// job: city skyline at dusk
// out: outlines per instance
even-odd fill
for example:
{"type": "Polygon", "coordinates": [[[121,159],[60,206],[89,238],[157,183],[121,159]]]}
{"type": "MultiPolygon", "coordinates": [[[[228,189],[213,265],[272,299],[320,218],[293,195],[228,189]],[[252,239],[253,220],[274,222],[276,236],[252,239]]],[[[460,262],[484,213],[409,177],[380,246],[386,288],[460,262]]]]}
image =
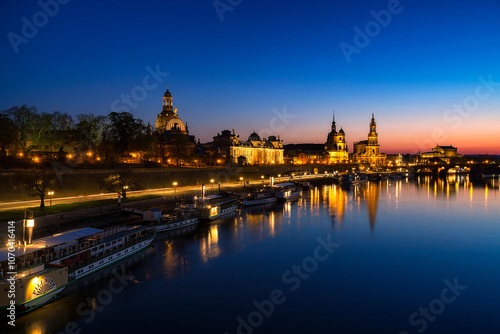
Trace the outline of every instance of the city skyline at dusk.
{"type": "Polygon", "coordinates": [[[0,333],[202,333],[206,334],[407,333],[500,333],[498,281],[500,273],[495,261],[499,258],[500,212],[500,0],[314,0],[121,0],[38,0],[30,1],[0,0],[0,285],[0,333]]]}
{"type": "Polygon", "coordinates": [[[365,1],[354,4],[344,1],[334,4],[324,1],[313,3],[276,1],[272,3],[241,1],[229,5],[226,1],[204,3],[149,1],[146,6],[116,2],[90,3],[41,1],[21,6],[12,0],[0,4],[0,26],[3,37],[0,68],[3,74],[0,109],[28,104],[47,112],[60,111],[75,116],[82,113],[106,115],[113,111],[128,111],[152,125],[161,109],[161,99],[168,85],[181,118],[188,123],[190,132],[203,142],[207,142],[224,129],[233,129],[244,139],[254,131],[279,135],[286,143],[324,143],[330,128],[334,109],[338,128],[345,129],[348,148],[352,151],[353,143],[367,138],[371,113],[375,113],[382,153],[412,153],[429,150],[436,145],[454,145],[463,154],[498,154],[499,134],[500,70],[497,59],[499,46],[492,42],[499,29],[500,1],[487,0],[477,4],[464,1],[365,1]],[[125,102],[123,96],[135,94],[136,98],[125,102]]]}

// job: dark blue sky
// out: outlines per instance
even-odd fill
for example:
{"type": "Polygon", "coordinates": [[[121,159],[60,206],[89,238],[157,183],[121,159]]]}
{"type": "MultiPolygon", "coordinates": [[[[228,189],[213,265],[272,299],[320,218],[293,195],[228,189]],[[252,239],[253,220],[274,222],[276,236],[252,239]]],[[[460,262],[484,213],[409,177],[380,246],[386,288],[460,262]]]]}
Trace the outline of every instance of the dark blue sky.
{"type": "Polygon", "coordinates": [[[392,8],[392,1],[306,1],[220,0],[219,4],[240,3],[222,14],[222,22],[211,0],[164,1],[62,1],[54,16],[39,14],[42,8],[37,1],[0,0],[1,61],[0,110],[23,104],[34,105],[43,111],[107,114],[118,106],[153,124],[161,109],[162,97],[168,83],[181,118],[188,123],[191,133],[206,142],[223,129],[233,129],[245,139],[253,130],[263,133],[277,132],[285,142],[324,142],[330,127],[332,109],[336,110],[337,124],[346,130],[349,147],[356,141],[366,139],[371,112],[375,113],[383,152],[416,152],[437,144],[458,146],[460,151],[500,153],[500,84],[483,85],[479,78],[500,83],[500,0],[468,1],[402,0],[385,27],[370,25],[374,18],[371,13],[392,8]],[[367,24],[372,28],[370,41],[351,54],[349,63],[340,48],[341,42],[355,47],[356,26],[364,32],[367,24]],[[149,89],[145,90],[143,80],[148,74],[147,67],[170,73],[156,87],[154,79],[147,82],[149,89]],[[129,94],[135,89],[136,93],[147,92],[130,107],[119,101],[122,94],[129,94]],[[35,36],[23,36],[24,18],[41,26],[35,36]],[[455,104],[469,109],[462,111],[452,111],[455,104]],[[478,87],[481,94],[475,98],[478,87]]]}

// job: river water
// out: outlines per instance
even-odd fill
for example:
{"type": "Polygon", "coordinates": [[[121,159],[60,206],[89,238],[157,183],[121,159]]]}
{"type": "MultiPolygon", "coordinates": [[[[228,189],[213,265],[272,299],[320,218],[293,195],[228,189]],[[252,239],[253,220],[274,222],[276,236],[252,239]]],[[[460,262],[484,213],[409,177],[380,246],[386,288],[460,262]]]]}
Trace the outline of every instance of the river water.
{"type": "Polygon", "coordinates": [[[150,249],[113,268],[66,290],[61,298],[31,313],[17,319],[15,331],[3,324],[0,330],[16,333],[336,333],[500,333],[500,194],[497,179],[485,186],[472,185],[467,178],[454,177],[447,180],[384,181],[346,189],[332,185],[305,190],[301,199],[283,204],[245,209],[240,214],[172,234],[160,234],[150,249]]]}

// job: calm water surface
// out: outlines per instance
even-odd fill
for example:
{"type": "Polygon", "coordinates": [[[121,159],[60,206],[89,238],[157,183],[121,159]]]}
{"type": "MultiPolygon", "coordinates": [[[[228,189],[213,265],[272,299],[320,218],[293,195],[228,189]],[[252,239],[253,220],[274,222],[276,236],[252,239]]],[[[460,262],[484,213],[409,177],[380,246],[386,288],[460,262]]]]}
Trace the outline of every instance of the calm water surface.
{"type": "Polygon", "coordinates": [[[203,225],[176,235],[160,234],[150,251],[139,254],[116,269],[129,275],[124,286],[108,272],[67,290],[62,298],[17,320],[16,332],[41,333],[260,333],[500,333],[500,196],[498,183],[487,186],[472,186],[465,178],[437,182],[423,179],[415,182],[385,182],[347,189],[332,185],[306,190],[300,200],[279,205],[242,210],[241,215],[203,225]],[[110,293],[110,280],[114,285],[110,293]]]}

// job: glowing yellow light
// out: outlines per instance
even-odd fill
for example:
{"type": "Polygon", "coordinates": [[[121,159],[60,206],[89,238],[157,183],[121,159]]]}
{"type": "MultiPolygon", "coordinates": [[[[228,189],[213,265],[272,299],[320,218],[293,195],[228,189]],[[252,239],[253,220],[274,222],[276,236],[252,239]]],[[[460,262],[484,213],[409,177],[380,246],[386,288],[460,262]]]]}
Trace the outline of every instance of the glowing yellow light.
{"type": "Polygon", "coordinates": [[[26,222],[26,227],[34,227],[34,219],[27,219],[26,222]]]}
{"type": "Polygon", "coordinates": [[[71,159],[73,157],[70,153],[69,155],[68,153],[67,158],[71,159]]]}
{"type": "Polygon", "coordinates": [[[39,279],[38,275],[37,277],[33,278],[32,282],[35,286],[39,280],[39,279]]]}
{"type": "Polygon", "coordinates": [[[173,185],[174,187],[178,185],[178,183],[177,182],[173,182],[173,185]]]}
{"type": "Polygon", "coordinates": [[[88,157],[92,156],[92,152],[90,150],[88,153],[87,151],[87,156],[90,156],[88,157]]]}
{"type": "Polygon", "coordinates": [[[34,157],[34,161],[37,162],[39,161],[39,158],[38,157],[34,157]]]}
{"type": "Polygon", "coordinates": [[[211,183],[215,183],[213,182],[216,180],[212,179],[210,181],[211,183]]]}
{"type": "Polygon", "coordinates": [[[99,157],[97,157],[96,160],[99,161],[102,159],[99,157]]]}

